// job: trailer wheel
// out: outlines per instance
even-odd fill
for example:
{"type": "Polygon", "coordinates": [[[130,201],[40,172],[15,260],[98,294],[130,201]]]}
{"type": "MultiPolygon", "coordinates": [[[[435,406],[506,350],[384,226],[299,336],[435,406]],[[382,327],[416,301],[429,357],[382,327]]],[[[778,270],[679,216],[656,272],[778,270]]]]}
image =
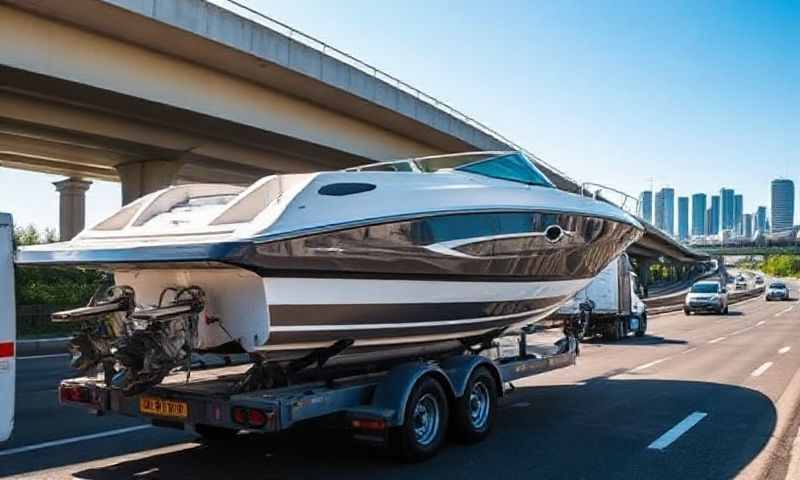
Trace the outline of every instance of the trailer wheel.
{"type": "Polygon", "coordinates": [[[497,401],[497,387],[493,375],[484,367],[478,367],[471,375],[463,396],[455,401],[454,415],[453,419],[455,431],[458,441],[468,444],[477,443],[488,437],[494,425],[497,401]]]}
{"type": "Polygon", "coordinates": [[[640,318],[639,321],[639,328],[636,330],[635,335],[637,337],[641,337],[645,335],[647,328],[647,314],[643,313],[640,318]]]}
{"type": "Polygon", "coordinates": [[[401,460],[407,462],[418,462],[428,459],[437,453],[444,443],[449,418],[448,401],[446,394],[439,382],[430,377],[425,377],[416,384],[408,400],[405,410],[404,423],[391,432],[391,447],[395,455],[401,460]]]}

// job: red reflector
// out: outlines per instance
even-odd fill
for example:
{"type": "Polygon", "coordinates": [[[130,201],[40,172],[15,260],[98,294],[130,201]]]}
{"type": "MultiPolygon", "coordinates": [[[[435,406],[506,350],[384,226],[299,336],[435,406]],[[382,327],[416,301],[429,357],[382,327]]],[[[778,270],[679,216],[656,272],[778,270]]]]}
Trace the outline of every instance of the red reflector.
{"type": "Polygon", "coordinates": [[[232,416],[235,423],[245,425],[247,422],[248,415],[247,414],[247,410],[241,407],[235,407],[232,412],[232,416]]]}
{"type": "Polygon", "coordinates": [[[253,427],[261,427],[265,425],[267,420],[266,414],[260,410],[256,409],[251,409],[248,413],[248,424],[253,427]]]}
{"type": "Polygon", "coordinates": [[[352,424],[353,428],[357,429],[368,430],[384,430],[386,426],[384,420],[376,419],[369,419],[365,420],[353,419],[352,424]]]}
{"type": "Polygon", "coordinates": [[[13,357],[15,352],[15,346],[14,342],[0,342],[0,358],[4,358],[13,357]]]}

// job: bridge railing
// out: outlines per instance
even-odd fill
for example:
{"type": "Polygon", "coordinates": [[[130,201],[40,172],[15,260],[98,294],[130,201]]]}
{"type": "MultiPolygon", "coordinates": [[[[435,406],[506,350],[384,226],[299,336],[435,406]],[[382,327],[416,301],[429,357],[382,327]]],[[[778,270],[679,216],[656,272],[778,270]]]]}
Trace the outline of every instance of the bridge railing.
{"type": "Polygon", "coordinates": [[[233,7],[227,9],[279,32],[290,38],[358,69],[374,78],[393,86],[439,109],[516,150],[523,152],[530,158],[575,184],[579,183],[561,170],[532,153],[517,143],[492,128],[429,94],[370,64],[319,39],[292,27],[285,23],[264,14],[236,0],[215,0],[216,4],[225,8],[224,3],[233,7]]]}
{"type": "Polygon", "coordinates": [[[616,205],[634,215],[640,215],[640,207],[638,198],[632,196],[620,190],[605,185],[589,182],[584,182],[581,186],[580,194],[586,196],[590,196],[595,199],[603,199],[616,205]]]}

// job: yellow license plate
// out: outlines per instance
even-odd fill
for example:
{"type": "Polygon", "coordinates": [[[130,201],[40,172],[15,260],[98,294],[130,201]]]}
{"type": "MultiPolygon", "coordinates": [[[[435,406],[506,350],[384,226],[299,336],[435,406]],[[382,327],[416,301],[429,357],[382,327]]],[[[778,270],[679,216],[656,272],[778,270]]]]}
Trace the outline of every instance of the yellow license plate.
{"type": "Polygon", "coordinates": [[[173,418],[186,418],[188,415],[188,406],[186,402],[169,400],[152,397],[140,397],[140,413],[173,418]]]}

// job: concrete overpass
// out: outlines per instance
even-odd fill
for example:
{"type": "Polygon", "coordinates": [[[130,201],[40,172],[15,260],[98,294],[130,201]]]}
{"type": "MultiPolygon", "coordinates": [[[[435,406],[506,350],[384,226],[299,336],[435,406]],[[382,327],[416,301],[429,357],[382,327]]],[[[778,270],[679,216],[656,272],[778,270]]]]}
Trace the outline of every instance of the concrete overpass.
{"type": "MultiPolygon", "coordinates": [[[[250,11],[257,22],[202,0],[79,0],[43,2],[0,0],[0,165],[63,175],[69,178],[55,185],[61,196],[61,237],[69,238],[83,228],[84,196],[91,179],[121,181],[123,203],[173,183],[194,182],[248,183],[269,173],[325,170],[407,156],[475,150],[523,148],[470,117],[390,75],[308,35],[250,11]]],[[[696,258],[673,240],[650,229],[634,253],[643,258],[673,257],[685,262],[696,258]]],[[[531,154],[559,188],[579,193],[581,185],[531,154]]]]}

